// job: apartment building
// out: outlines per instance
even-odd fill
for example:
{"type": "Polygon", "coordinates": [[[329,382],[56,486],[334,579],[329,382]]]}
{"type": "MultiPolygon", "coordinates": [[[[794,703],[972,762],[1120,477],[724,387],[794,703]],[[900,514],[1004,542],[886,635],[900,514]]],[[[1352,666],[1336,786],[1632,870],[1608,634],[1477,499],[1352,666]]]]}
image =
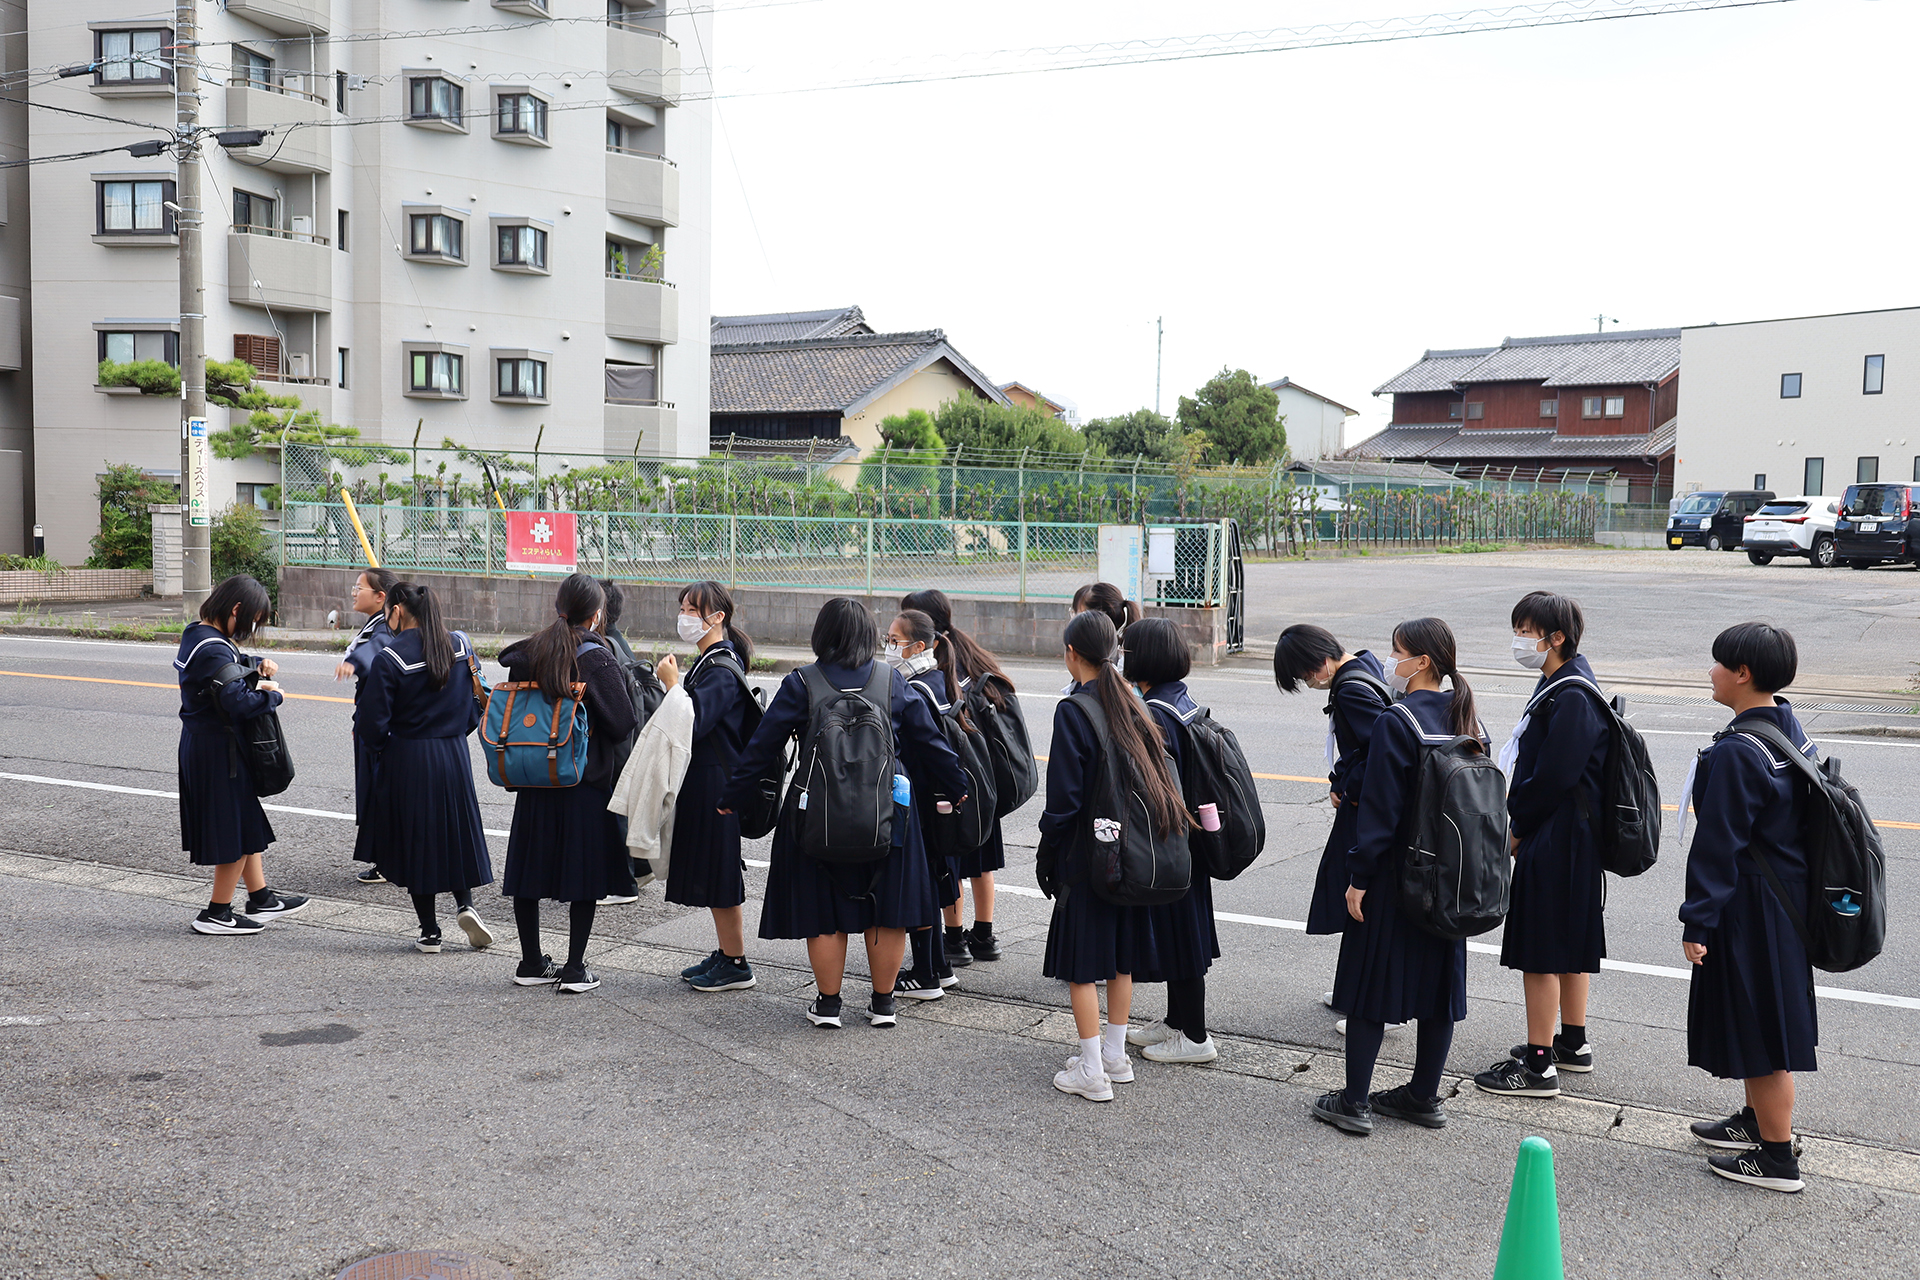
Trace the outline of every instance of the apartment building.
{"type": "MultiPolygon", "coordinates": [[[[31,404],[31,282],[29,252],[29,209],[25,170],[0,167],[0,556],[28,551],[33,515],[30,480],[33,442],[31,404]]],[[[9,71],[26,65],[26,0],[0,0],[0,68],[9,71]]],[[[0,161],[24,158],[27,144],[27,107],[21,102],[0,101],[0,161]]]]}
{"type": "MultiPolygon", "coordinates": [[[[470,447],[593,454],[699,456],[707,447],[711,113],[702,100],[713,48],[710,16],[620,0],[585,21],[542,0],[450,5],[441,0],[231,0],[198,6],[202,122],[270,132],[258,146],[227,150],[208,142],[203,179],[207,354],[249,360],[270,384],[369,440],[399,445],[451,438],[470,447]]],[[[116,153],[12,172],[30,190],[32,292],[21,327],[31,332],[33,502],[52,556],[76,563],[96,529],[94,478],[106,463],[132,462],[165,474],[179,470],[179,402],[96,384],[101,360],[179,359],[174,160],[116,153]]],[[[168,6],[99,0],[83,11],[39,5],[27,16],[26,68],[91,66],[88,75],[29,77],[33,103],[111,117],[111,122],[37,108],[26,116],[31,155],[73,154],[161,137],[175,117],[175,40],[168,6]]],[[[280,475],[274,452],[213,464],[213,502],[265,502],[280,475]]],[[[226,427],[228,410],[211,408],[211,429],[226,427]]]]}

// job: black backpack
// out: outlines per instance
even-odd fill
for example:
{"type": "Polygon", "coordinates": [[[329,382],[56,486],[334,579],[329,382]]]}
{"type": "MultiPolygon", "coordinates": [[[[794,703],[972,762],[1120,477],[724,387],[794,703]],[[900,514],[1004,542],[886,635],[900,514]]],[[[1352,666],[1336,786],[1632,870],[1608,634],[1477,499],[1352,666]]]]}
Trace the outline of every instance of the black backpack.
{"type": "MultiPolygon", "coordinates": [[[[1595,684],[1580,677],[1571,677],[1545,690],[1549,704],[1563,685],[1576,685],[1593,695],[1611,724],[1611,741],[1603,773],[1600,822],[1596,825],[1602,868],[1622,877],[1638,876],[1657,862],[1662,820],[1659,786],[1643,736],[1624,717],[1624,701],[1617,697],[1610,700],[1595,684]]],[[[1582,790],[1576,799],[1581,816],[1591,818],[1588,798],[1582,790]]]]}
{"type": "Polygon", "coordinates": [[[1188,810],[1196,814],[1201,804],[1215,804],[1220,822],[1219,830],[1208,831],[1198,826],[1188,832],[1188,842],[1197,867],[1215,880],[1232,880],[1255,861],[1264,847],[1266,827],[1250,768],[1233,732],[1214,720],[1204,705],[1183,716],[1172,704],[1150,699],[1149,704],[1163,707],[1178,720],[1185,736],[1180,783],[1188,810]]]}
{"type": "Polygon", "coordinates": [[[1787,895],[1775,870],[1757,843],[1749,849],[1789,916],[1814,966],[1828,972],[1849,972],[1876,958],[1884,946],[1886,926],[1886,870],[1883,844],[1856,788],[1842,778],[1837,758],[1814,764],[1774,725],[1760,721],[1738,730],[1778,748],[1809,785],[1802,827],[1808,858],[1810,891],[1807,902],[1797,903],[1787,895]]]}
{"type": "Polygon", "coordinates": [[[975,722],[988,751],[993,773],[994,817],[1004,817],[1025,804],[1037,791],[1040,777],[1024,717],[1012,684],[989,673],[965,682],[964,697],[970,718],[975,722]],[[1004,707],[996,706],[985,690],[990,680],[1004,699],[1004,707]]]}
{"type": "Polygon", "coordinates": [[[623,637],[616,632],[606,634],[614,658],[636,718],[634,731],[613,750],[612,776],[618,778],[631,755],[641,730],[664,699],[666,692],[664,685],[659,681],[652,662],[638,657],[623,637]]]}
{"type": "Polygon", "coordinates": [[[1363,669],[1338,672],[1329,687],[1326,714],[1337,717],[1340,713],[1335,693],[1342,684],[1358,683],[1375,691],[1384,707],[1392,707],[1399,700],[1388,684],[1363,669]]]}
{"type": "Polygon", "coordinates": [[[967,802],[945,815],[935,809],[937,799],[956,800],[960,797],[917,797],[930,853],[937,857],[956,856],[976,849],[990,840],[997,817],[994,771],[987,741],[977,724],[970,730],[961,723],[960,713],[966,709],[965,702],[943,703],[930,685],[917,679],[908,683],[923,692],[948,743],[954,751],[967,778],[967,802]]]}
{"type": "Polygon", "coordinates": [[[785,813],[800,853],[827,863],[869,863],[886,857],[893,846],[895,752],[891,713],[892,668],[876,660],[864,689],[849,691],[836,688],[814,663],[800,669],[810,700],[808,728],[799,756],[799,770],[786,790],[785,813]]]}
{"type": "Polygon", "coordinates": [[[1410,921],[1431,934],[1451,941],[1482,934],[1498,926],[1508,912],[1511,882],[1511,853],[1504,773],[1479,740],[1469,735],[1428,734],[1405,704],[1395,704],[1421,740],[1414,795],[1402,822],[1403,861],[1400,885],[1400,908],[1410,921]]]}
{"type": "Polygon", "coordinates": [[[230,737],[230,776],[236,776],[239,768],[244,768],[256,796],[263,797],[281,794],[287,790],[296,774],[277,710],[238,721],[230,719],[220,701],[220,692],[226,686],[238,680],[252,690],[260,679],[260,672],[236,661],[221,666],[209,680],[209,696],[230,737]]]}
{"type": "Polygon", "coordinates": [[[1186,827],[1178,826],[1164,836],[1156,833],[1130,758],[1112,746],[1109,722],[1096,694],[1081,691],[1067,698],[1087,716],[1101,749],[1103,778],[1092,789],[1085,841],[1093,893],[1116,906],[1146,906],[1176,901],[1190,891],[1193,867],[1186,827]]]}

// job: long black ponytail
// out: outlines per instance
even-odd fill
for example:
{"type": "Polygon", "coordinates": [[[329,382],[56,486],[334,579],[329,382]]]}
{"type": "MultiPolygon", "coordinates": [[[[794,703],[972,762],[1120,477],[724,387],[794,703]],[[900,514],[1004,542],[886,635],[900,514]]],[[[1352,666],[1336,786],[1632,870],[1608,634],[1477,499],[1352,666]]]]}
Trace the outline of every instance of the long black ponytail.
{"type": "Polygon", "coordinates": [[[388,609],[402,608],[422,635],[423,655],[434,689],[443,689],[446,685],[453,665],[453,644],[435,597],[426,585],[397,582],[386,593],[388,609]]]}
{"type": "Polygon", "coordinates": [[[590,627],[596,615],[604,612],[605,600],[604,593],[597,580],[587,574],[575,573],[561,582],[555,601],[556,619],[543,630],[529,638],[524,649],[534,680],[551,700],[564,697],[576,674],[576,650],[583,639],[601,637],[590,627]]]}
{"type": "MultiPolygon", "coordinates": [[[[954,650],[959,665],[976,680],[989,675],[996,677],[982,686],[988,698],[998,708],[1006,708],[1005,690],[1015,689],[1013,683],[1007,676],[997,658],[981,644],[955,626],[952,619],[952,603],[945,593],[937,589],[925,589],[908,594],[902,599],[901,610],[918,610],[929,616],[937,629],[954,650]],[[1005,682],[1004,691],[996,682],[1005,682]]],[[[957,678],[953,687],[958,688],[957,678]]]]}
{"type": "Polygon", "coordinates": [[[1395,628],[1392,638],[1396,646],[1409,657],[1427,656],[1430,660],[1436,677],[1451,680],[1452,688],[1448,723],[1455,734],[1479,738],[1481,731],[1473,691],[1456,669],[1456,639],[1448,623],[1433,616],[1404,621],[1395,628]]]}
{"type": "Polygon", "coordinates": [[[1133,763],[1158,835],[1165,835],[1177,828],[1194,825],[1169,768],[1160,728],[1130,689],[1112,660],[1118,646],[1118,634],[1106,612],[1091,608],[1072,617],[1065,630],[1064,643],[1095,669],[1094,686],[1107,718],[1112,739],[1110,749],[1120,749],[1133,763]]]}
{"type": "Polygon", "coordinates": [[[700,612],[702,620],[716,612],[723,614],[723,633],[739,653],[743,665],[749,666],[753,649],[751,638],[735,621],[735,605],[730,593],[724,585],[712,580],[704,580],[682,587],[678,597],[680,604],[692,602],[700,612]]]}
{"type": "Polygon", "coordinates": [[[921,609],[905,608],[896,617],[895,621],[912,641],[926,645],[936,660],[936,667],[945,677],[948,696],[942,700],[958,703],[958,719],[964,729],[970,732],[975,728],[960,696],[960,675],[956,658],[956,650],[949,637],[940,632],[932,615],[921,609]]]}

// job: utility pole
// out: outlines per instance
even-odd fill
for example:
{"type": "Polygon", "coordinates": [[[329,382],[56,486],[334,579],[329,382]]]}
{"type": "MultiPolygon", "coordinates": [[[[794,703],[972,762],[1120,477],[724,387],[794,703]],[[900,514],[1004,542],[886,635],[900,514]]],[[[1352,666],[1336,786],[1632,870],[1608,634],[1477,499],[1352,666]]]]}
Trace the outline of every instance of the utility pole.
{"type": "Polygon", "coordinates": [[[1156,384],[1154,408],[1156,416],[1160,415],[1161,399],[1161,380],[1163,341],[1163,330],[1162,317],[1156,317],[1156,384]]]}
{"type": "Polygon", "coordinates": [[[203,264],[204,211],[201,192],[199,119],[201,100],[198,71],[197,0],[176,0],[174,68],[177,112],[176,181],[180,327],[178,347],[183,393],[181,433],[183,608],[189,621],[196,617],[213,586],[206,491],[204,440],[192,439],[189,425],[198,420],[204,433],[206,416],[205,331],[203,264]]]}
{"type": "Polygon", "coordinates": [[[1605,317],[1603,313],[1595,316],[1597,327],[1596,332],[1604,332],[1604,327],[1606,323],[1621,323],[1617,318],[1605,317]]]}

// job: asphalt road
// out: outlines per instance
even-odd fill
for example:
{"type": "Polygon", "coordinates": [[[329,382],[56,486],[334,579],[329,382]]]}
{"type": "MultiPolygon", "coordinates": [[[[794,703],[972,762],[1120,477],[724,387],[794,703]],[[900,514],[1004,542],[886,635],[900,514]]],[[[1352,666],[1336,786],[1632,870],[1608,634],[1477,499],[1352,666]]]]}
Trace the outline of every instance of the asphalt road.
{"type": "MultiPolygon", "coordinates": [[[[1449,1129],[1443,1149],[1402,1134],[1345,1145],[1301,1117],[1303,1095],[1221,1072],[1157,1069],[1151,1110],[1089,1107],[1046,1087],[1059,1051],[915,1018],[887,1048],[846,1055],[807,1035],[792,999],[691,1001],[669,980],[616,972],[582,1013],[512,1003],[506,954],[459,957],[458,978],[422,975],[399,912],[388,943],[311,928],[244,944],[205,943],[185,933],[188,907],[11,882],[0,953],[0,1086],[33,1148],[0,1164],[14,1230],[51,1213],[59,1231],[36,1243],[30,1275],[89,1275],[84,1259],[145,1259],[162,1274],[322,1275],[362,1252],[465,1240],[536,1275],[828,1274],[862,1258],[911,1274],[1054,1274],[1070,1260],[1126,1276],[1171,1269],[1305,1275],[1486,1274],[1517,1137],[1572,1103],[1505,1101],[1449,1129]],[[377,1062],[257,1046],[253,1013],[346,1010],[382,1047],[377,1062]],[[120,1118],[148,1122],[126,1078],[159,1057],[176,1064],[160,1108],[202,1134],[238,1115],[244,1159],[138,1126],[125,1139],[137,1162],[102,1146],[120,1118]],[[233,1251],[230,1262],[116,1242],[162,1166],[183,1180],[153,1198],[156,1224],[233,1251]],[[247,1167],[260,1172],[304,1249],[275,1270],[251,1238],[244,1208],[247,1167]],[[8,1028],[6,1015],[119,1006],[143,1011],[135,1030],[8,1028]],[[618,1231],[658,1243],[644,1266],[606,1263],[618,1231]],[[806,1173],[823,1152],[859,1174],[823,1190],[806,1173]],[[524,1084],[548,1064],[572,1083],[529,1096],[524,1084]],[[175,979],[212,985],[158,1015],[175,979]],[[40,1142],[93,1144],[53,1159],[40,1142]],[[110,1181],[121,1209],[87,1198],[110,1181]]],[[[1272,636],[1289,620],[1320,620],[1355,645],[1383,642],[1394,619],[1433,612],[1457,621],[1465,662],[1508,666],[1506,608],[1535,585],[1573,590],[1589,611],[1588,653],[1604,680],[1620,679],[1672,800],[1690,757],[1728,717],[1703,692],[1714,628],[1751,615],[1786,623],[1802,638],[1803,685],[1828,690],[1904,688],[1919,579],[1653,552],[1377,560],[1254,568],[1251,636],[1272,636]]],[[[0,849],[182,874],[175,803],[173,792],[177,701],[167,647],[0,637],[0,799],[8,815],[0,849]]],[[[1259,863],[1215,893],[1224,954],[1209,982],[1210,1016],[1233,1056],[1263,1044],[1337,1055],[1341,1042],[1317,996],[1329,986],[1337,944],[1298,931],[1327,827],[1321,696],[1280,696],[1256,662],[1198,673],[1193,692],[1240,735],[1260,780],[1270,837],[1259,863]]],[[[1854,1219],[1880,1259],[1857,1274],[1908,1274],[1916,1203],[1906,1192],[1823,1182],[1795,1200],[1707,1180],[1694,1151],[1629,1158],[1565,1139],[1562,1184],[1571,1274],[1759,1275],[1857,1253],[1810,1223],[1854,1219]]],[[[1886,823],[1893,910],[1888,951],[1864,971],[1821,977],[1821,1071],[1800,1080],[1798,1129],[1900,1165],[1920,1149],[1920,1122],[1895,1100],[1920,1060],[1920,955],[1907,888],[1920,845],[1919,740],[1838,735],[1833,730],[1914,722],[1814,695],[1801,716],[1886,823]]],[[[1675,1118],[1726,1114],[1738,1092],[1685,1066],[1686,982],[1676,919],[1685,861],[1670,818],[1661,865],[1610,890],[1609,971],[1596,978],[1589,1026],[1600,1069],[1565,1086],[1579,1098],[1675,1118]]],[[[332,682],[330,655],[279,654],[299,777],[274,814],[273,883],[343,901],[402,907],[399,891],[352,881],[352,812],[348,687],[332,682]]],[[[1020,1008],[1063,1008],[1064,991],[1038,974],[1049,904],[1030,894],[1037,801],[1011,818],[997,924],[1008,958],[963,970],[961,990],[1020,1008]]],[[[1518,978],[1476,950],[1449,1070],[1466,1075],[1500,1058],[1523,1032],[1518,978]]],[[[705,916],[666,906],[652,887],[637,906],[601,911],[601,938],[703,954],[713,944],[705,916]]],[[[1477,678],[1487,724],[1502,740],[1519,714],[1530,674],[1477,678]]],[[[1046,753],[1058,667],[1016,666],[1038,752],[1046,753]]],[[[804,983],[801,947],[752,941],[749,951],[783,992],[804,983]]],[[[504,833],[512,807],[475,760],[486,826],[504,833]]],[[[1410,1033],[1388,1033],[1386,1060],[1411,1058],[1410,1033]]],[[[1143,987],[1136,1022],[1159,1014],[1160,992],[1143,987]]],[[[749,870],[749,926],[765,873],[749,870]]]]}

